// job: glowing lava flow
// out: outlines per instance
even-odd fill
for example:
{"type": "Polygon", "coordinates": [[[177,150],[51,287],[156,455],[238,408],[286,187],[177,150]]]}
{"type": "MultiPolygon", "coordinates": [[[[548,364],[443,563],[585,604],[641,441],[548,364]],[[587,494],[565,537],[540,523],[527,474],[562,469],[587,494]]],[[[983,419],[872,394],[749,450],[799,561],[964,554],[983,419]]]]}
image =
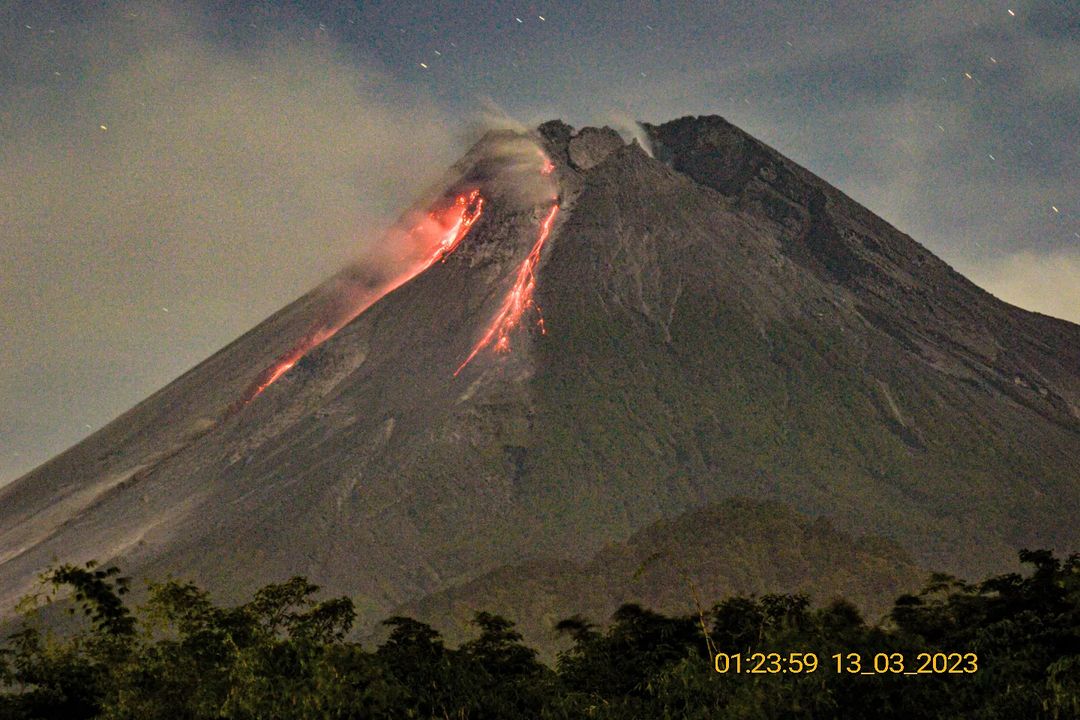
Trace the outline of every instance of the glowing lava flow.
{"type": "Polygon", "coordinates": [[[538,149],[538,153],[542,161],[541,174],[545,176],[549,175],[554,171],[555,167],[553,163],[547,155],[543,151],[538,149]]]}
{"type": "Polygon", "coordinates": [[[484,200],[478,189],[456,196],[453,204],[446,208],[430,211],[424,221],[408,232],[407,239],[418,245],[430,245],[430,237],[434,235],[434,248],[419,261],[391,280],[364,297],[363,301],[335,314],[311,331],[259,375],[248,387],[233,409],[239,409],[250,402],[286,373],[308,353],[331,337],[379,299],[436,263],[444,260],[456,249],[483,212],[484,200]]]}
{"type": "MultiPolygon", "coordinates": [[[[538,263],[543,246],[549,235],[560,206],[556,203],[551,208],[541,224],[539,236],[528,256],[518,269],[515,282],[487,331],[455,372],[454,377],[484,348],[493,342],[495,352],[504,353],[510,350],[510,333],[518,326],[525,311],[530,307],[536,307],[532,297],[536,284],[535,270],[538,263]]],[[[542,333],[545,332],[542,314],[538,322],[542,333]]]]}
{"type": "Polygon", "coordinates": [[[451,218],[457,216],[449,230],[445,231],[434,251],[418,272],[422,272],[438,261],[445,262],[447,256],[454,251],[482,213],[484,201],[478,190],[474,190],[466,195],[459,195],[451,208],[438,215],[433,212],[429,214],[429,218],[437,222],[444,223],[447,217],[451,218]]]}
{"type": "MultiPolygon", "coordinates": [[[[291,369],[306,354],[330,337],[349,321],[345,321],[329,328],[323,328],[306,336],[289,351],[277,359],[274,364],[267,368],[248,388],[239,404],[241,406],[250,402],[272,384],[291,369]]],[[[355,314],[357,314],[372,303],[368,303],[355,314]]]]}

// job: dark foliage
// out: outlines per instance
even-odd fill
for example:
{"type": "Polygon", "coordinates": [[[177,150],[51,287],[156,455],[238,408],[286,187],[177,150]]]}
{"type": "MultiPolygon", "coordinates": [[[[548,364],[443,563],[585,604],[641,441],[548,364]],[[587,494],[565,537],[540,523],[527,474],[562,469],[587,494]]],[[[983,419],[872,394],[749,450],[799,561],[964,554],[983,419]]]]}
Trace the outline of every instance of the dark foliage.
{"type": "Polygon", "coordinates": [[[60,637],[41,629],[34,610],[0,650],[0,720],[38,718],[463,718],[478,719],[551,718],[981,718],[1080,718],[1080,554],[1062,560],[1042,550],[1021,552],[1032,573],[999,575],[974,585],[936,574],[920,594],[901,596],[883,625],[869,626],[854,606],[841,599],[816,610],[800,595],[727,598],[702,615],[670,617],[635,605],[623,605],[604,628],[576,615],[555,628],[570,642],[553,669],[541,664],[509,620],[483,611],[475,615],[476,637],[457,648],[447,648],[436,629],[408,617],[388,618],[389,637],[370,652],[347,639],[356,614],[349,599],[315,600],[318,588],[301,577],[261,588],[247,604],[223,609],[195,585],[173,581],[150,586],[145,605],[134,611],[123,602],[128,585],[115,568],[60,566],[43,576],[48,587],[67,590],[87,619],[84,630],[60,637]],[[728,655],[727,672],[716,672],[715,652],[728,655]],[[809,652],[816,658],[816,669],[808,672],[809,652]]]}

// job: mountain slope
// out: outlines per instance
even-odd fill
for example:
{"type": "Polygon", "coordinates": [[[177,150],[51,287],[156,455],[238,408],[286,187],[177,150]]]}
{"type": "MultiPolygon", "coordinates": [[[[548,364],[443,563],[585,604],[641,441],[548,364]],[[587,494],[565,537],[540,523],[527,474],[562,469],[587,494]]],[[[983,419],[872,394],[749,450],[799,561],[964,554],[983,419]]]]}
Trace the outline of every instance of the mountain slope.
{"type": "Polygon", "coordinates": [[[334,284],[297,302],[90,438],[0,492],[0,601],[7,607],[51,557],[117,559],[138,573],[186,575],[234,597],[270,580],[298,573],[359,599],[364,620],[503,566],[545,556],[583,564],[598,550],[664,518],[735,497],[784,502],[802,514],[829,517],[841,531],[895,540],[920,565],[974,576],[1010,564],[1018,546],[1079,547],[1074,511],[1080,502],[1080,327],[1010,307],[975,287],[910,239],[814,176],[720,119],[706,116],[648,127],[656,159],[605,129],[574,130],[558,121],[540,126],[535,142],[498,133],[480,143],[450,174],[448,195],[477,188],[486,200],[483,213],[452,253],[377,301],[245,405],[235,400],[311,327],[334,284]],[[516,298],[522,319],[504,338],[508,353],[480,346],[516,298]],[[515,294],[535,278],[535,306],[515,294]]]}
{"type": "MultiPolygon", "coordinates": [[[[977,289],[909,239],[878,220],[868,228],[869,214],[833,190],[833,205],[806,210],[808,225],[858,227],[862,236],[829,235],[841,258],[853,242],[878,243],[881,253],[862,252],[879,269],[865,284],[907,286],[877,295],[791,257],[805,239],[805,228],[777,221],[773,206],[739,194],[724,195],[627,147],[592,169],[546,264],[539,292],[549,331],[538,345],[536,437],[543,438],[526,470],[535,478],[532,513],[545,513],[554,532],[544,541],[579,544],[597,525],[619,536],[662,514],[734,494],[787,501],[803,512],[830,515],[845,528],[900,538],[921,563],[969,574],[985,571],[1017,545],[1077,545],[1068,507],[1077,507],[1080,478],[1077,408],[1079,328],[1009,307],[977,289]],[[972,330],[952,332],[955,317],[978,319],[972,330]],[[901,266],[894,258],[902,254],[922,258],[922,265],[901,266]],[[911,312],[904,296],[930,298],[911,312]],[[923,314],[944,318],[931,324],[923,314]]],[[[667,148],[664,131],[655,132],[661,158],[667,148]]],[[[709,128],[718,120],[706,119],[688,122],[709,128]]]]}
{"type": "Polygon", "coordinates": [[[859,606],[873,619],[888,611],[895,596],[921,588],[926,574],[893,544],[871,536],[856,537],[837,531],[824,519],[809,520],[776,503],[759,503],[736,498],[719,505],[702,506],[638,530],[625,541],[608,545],[583,564],[557,559],[536,559],[494,570],[462,584],[407,604],[394,612],[429,622],[453,645],[475,634],[470,622],[477,610],[496,612],[516,621],[528,644],[549,652],[558,645],[554,626],[561,620],[578,614],[601,625],[624,603],[634,602],[658,611],[683,614],[708,610],[712,603],[730,595],[805,592],[815,604],[823,604],[840,595],[859,606]]]}

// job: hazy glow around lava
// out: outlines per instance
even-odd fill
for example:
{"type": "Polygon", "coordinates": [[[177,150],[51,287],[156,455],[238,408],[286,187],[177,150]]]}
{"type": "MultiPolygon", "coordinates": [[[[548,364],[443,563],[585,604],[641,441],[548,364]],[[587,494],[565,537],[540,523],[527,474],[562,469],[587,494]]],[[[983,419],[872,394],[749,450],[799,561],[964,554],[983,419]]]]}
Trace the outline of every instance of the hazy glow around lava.
{"type": "Polygon", "coordinates": [[[308,353],[331,337],[379,299],[438,262],[443,261],[456,249],[483,212],[484,200],[477,188],[457,196],[452,204],[447,207],[431,211],[401,239],[408,257],[419,247],[422,260],[414,263],[392,279],[358,299],[351,306],[337,312],[305,336],[259,375],[249,386],[238,403],[238,407],[246,405],[286,373],[308,353]]]}
{"type": "MultiPolygon", "coordinates": [[[[454,251],[483,212],[484,199],[476,189],[457,197],[453,206],[446,211],[429,213],[428,220],[440,226],[436,236],[440,238],[433,252],[416,273],[411,273],[410,278],[439,261],[445,262],[448,255],[454,251]]],[[[414,228],[413,233],[423,232],[422,225],[414,228]]]]}
{"type": "MultiPolygon", "coordinates": [[[[478,188],[457,195],[450,206],[431,211],[409,230],[393,240],[397,261],[407,267],[403,272],[352,302],[343,310],[336,311],[263,371],[248,388],[236,406],[246,405],[286,373],[310,351],[331,337],[379,299],[438,262],[443,262],[459,245],[483,212],[485,201],[478,188]]],[[[523,316],[530,307],[539,311],[532,298],[536,285],[535,273],[544,244],[548,237],[559,209],[557,197],[552,197],[552,204],[541,223],[538,237],[529,254],[518,268],[514,283],[484,335],[455,372],[455,376],[485,347],[492,345],[495,352],[505,353],[510,351],[510,335],[521,324],[523,316]]],[[[554,163],[541,149],[535,148],[540,160],[540,176],[548,178],[555,169],[554,163]]],[[[541,332],[545,332],[543,317],[539,316],[538,322],[541,332]]]]}
{"type": "Polygon", "coordinates": [[[538,152],[542,160],[541,174],[548,177],[555,169],[554,163],[550,159],[543,151],[538,149],[538,152]]]}

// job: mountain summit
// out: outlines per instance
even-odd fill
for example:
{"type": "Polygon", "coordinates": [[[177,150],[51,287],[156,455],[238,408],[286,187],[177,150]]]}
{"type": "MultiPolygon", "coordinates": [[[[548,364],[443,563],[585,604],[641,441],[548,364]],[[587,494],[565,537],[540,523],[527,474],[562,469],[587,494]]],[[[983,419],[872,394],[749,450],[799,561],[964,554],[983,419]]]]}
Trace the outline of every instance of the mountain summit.
{"type": "MultiPolygon", "coordinates": [[[[653,155],[607,128],[575,129],[553,120],[530,134],[490,133],[453,168],[444,187],[419,204],[386,239],[411,259],[396,275],[350,269],[292,304],[76,446],[0,491],[0,603],[6,610],[50,561],[110,560],[137,574],[189,576],[228,596],[295,573],[354,598],[367,621],[511,566],[550,560],[543,573],[578,573],[598,558],[647,555],[611,550],[620,543],[660,542],[661,529],[731,517],[715,507],[752,507],[756,517],[781,506],[770,547],[829,537],[833,556],[863,557],[848,574],[876,563],[869,595],[918,565],[971,576],[1007,568],[1018,547],[1080,548],[1080,327],[1006,305],[974,285],[914,241],[825,182],[719,117],[688,117],[645,129],[653,155]],[[800,530],[792,515],[826,520],[837,532],[800,530]],[[894,564],[905,572],[881,579],[894,564]]],[[[710,529],[700,539],[731,544],[715,553],[716,563],[739,563],[736,548],[751,541],[733,521],[730,535],[710,529]]],[[[799,567],[839,567],[822,548],[792,547],[792,553],[819,558],[799,567]]],[[[767,575],[784,585],[783,567],[767,575]]]]}

